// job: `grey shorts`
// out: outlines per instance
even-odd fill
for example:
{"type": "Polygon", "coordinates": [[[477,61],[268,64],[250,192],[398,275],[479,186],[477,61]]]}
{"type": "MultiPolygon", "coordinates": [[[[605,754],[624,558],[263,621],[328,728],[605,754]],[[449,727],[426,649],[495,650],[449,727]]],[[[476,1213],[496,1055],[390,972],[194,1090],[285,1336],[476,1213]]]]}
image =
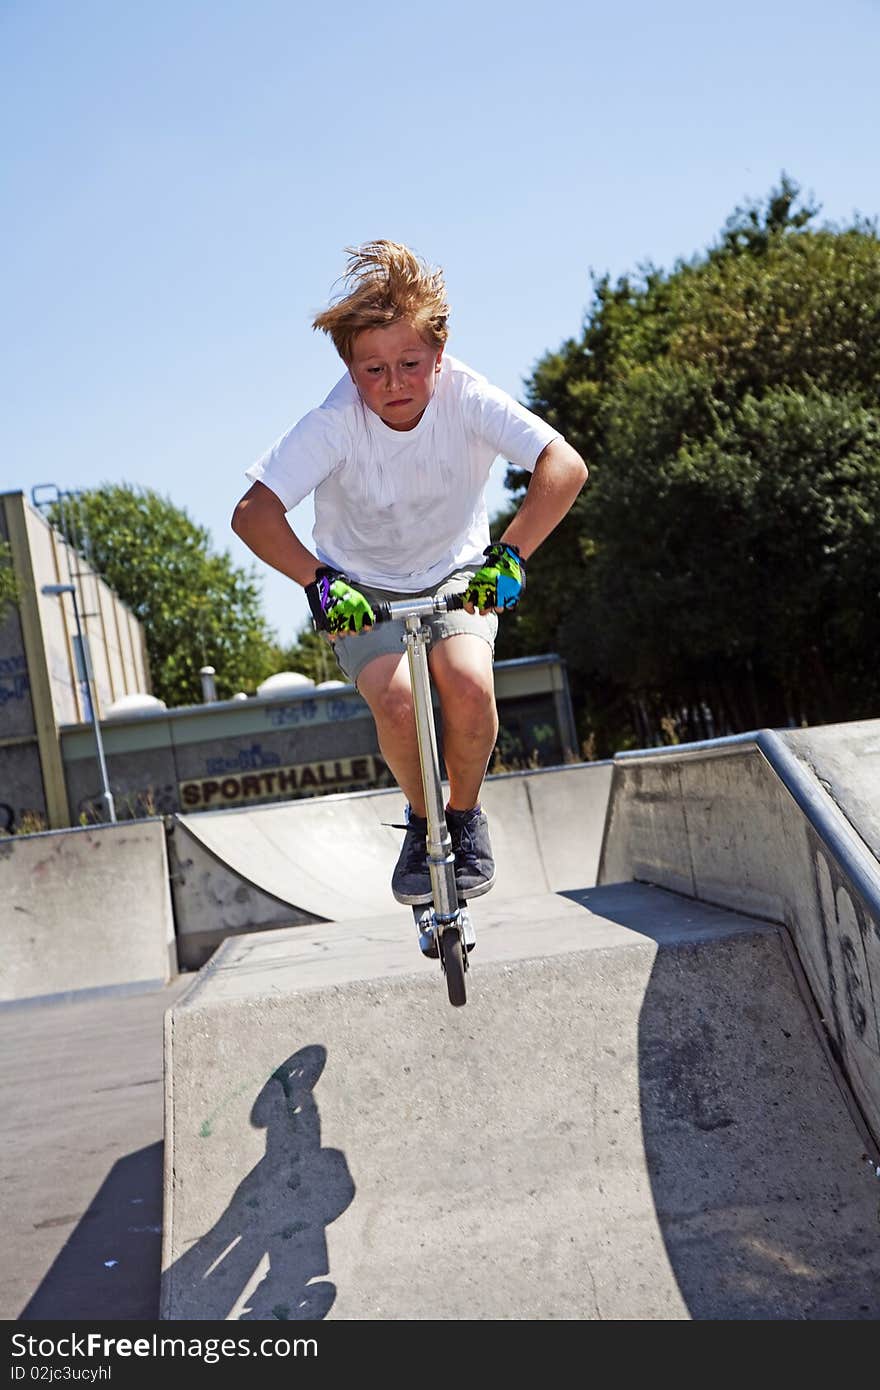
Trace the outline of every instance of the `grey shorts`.
{"type": "MultiPolygon", "coordinates": [[[[343,673],[350,682],[356,685],[363,669],[377,657],[392,654],[405,655],[403,620],[384,622],[362,632],[341,637],[329,644],[343,673]]],[[[476,635],[488,643],[493,652],[498,626],[497,614],[471,614],[462,609],[435,615],[423,620],[431,633],[431,643],[463,633],[476,635]]],[[[410,597],[421,597],[436,593],[443,594],[463,591],[478,565],[456,571],[436,586],[410,594],[362,585],[355,585],[371,605],[397,601],[410,597]]]]}

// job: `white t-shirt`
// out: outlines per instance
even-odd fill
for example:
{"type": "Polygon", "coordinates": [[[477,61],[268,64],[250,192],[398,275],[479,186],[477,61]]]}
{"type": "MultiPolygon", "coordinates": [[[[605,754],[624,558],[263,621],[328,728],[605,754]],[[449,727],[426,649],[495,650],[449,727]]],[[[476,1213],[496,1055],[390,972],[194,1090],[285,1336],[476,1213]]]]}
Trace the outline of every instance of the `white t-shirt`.
{"type": "Polygon", "coordinates": [[[365,405],[347,372],[320,406],[309,412],[245,473],[270,488],[289,511],[314,491],[315,521],[312,538],[320,561],[362,583],[403,593],[429,589],[459,567],[480,559],[490,539],[484,491],[494,459],[500,454],[518,467],[532,471],[543,448],[560,434],[468,366],[444,354],[434,393],[419,423],[410,431],[394,430],[365,405]]]}

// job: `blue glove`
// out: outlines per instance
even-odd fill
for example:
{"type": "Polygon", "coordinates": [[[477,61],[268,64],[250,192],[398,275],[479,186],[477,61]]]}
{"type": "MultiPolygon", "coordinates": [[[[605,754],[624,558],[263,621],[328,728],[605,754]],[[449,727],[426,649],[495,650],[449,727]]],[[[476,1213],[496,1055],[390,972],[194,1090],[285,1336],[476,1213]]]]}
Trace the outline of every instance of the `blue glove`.
{"type": "Polygon", "coordinates": [[[525,564],[516,546],[500,542],[491,545],[485,549],[486,563],[476,572],[462,597],[465,604],[473,604],[477,610],[497,609],[514,610],[526,586],[525,564]]]}

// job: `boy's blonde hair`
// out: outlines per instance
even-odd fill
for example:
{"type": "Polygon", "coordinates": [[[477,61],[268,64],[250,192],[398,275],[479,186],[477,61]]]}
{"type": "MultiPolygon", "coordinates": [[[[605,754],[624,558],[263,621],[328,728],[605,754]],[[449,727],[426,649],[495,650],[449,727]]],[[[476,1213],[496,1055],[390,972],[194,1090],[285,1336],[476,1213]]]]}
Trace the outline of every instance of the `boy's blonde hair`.
{"type": "Polygon", "coordinates": [[[431,267],[404,245],[386,240],[376,240],[360,246],[345,248],[349,258],[343,280],[345,288],[335,303],[315,317],[312,327],[329,334],[341,358],[350,366],[355,336],[366,329],[386,327],[399,321],[410,322],[420,336],[438,352],[448,339],[448,308],[442,271],[431,267]]]}

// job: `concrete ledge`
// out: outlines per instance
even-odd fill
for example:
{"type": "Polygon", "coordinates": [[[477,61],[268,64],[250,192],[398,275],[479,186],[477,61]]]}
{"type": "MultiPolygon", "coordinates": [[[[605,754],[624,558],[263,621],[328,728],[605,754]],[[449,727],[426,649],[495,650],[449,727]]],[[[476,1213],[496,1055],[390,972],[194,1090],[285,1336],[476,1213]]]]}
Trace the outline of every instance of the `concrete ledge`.
{"type": "Polygon", "coordinates": [[[0,963],[0,1005],[38,999],[75,997],[98,990],[152,988],[168,982],[176,972],[177,962],[163,821],[154,819],[55,831],[0,840],[0,891],[7,908],[3,915],[0,963]]]}
{"type": "MultiPolygon", "coordinates": [[[[731,739],[617,756],[598,881],[608,883],[629,879],[657,884],[705,901],[781,923],[788,928],[828,1031],[874,1136],[880,1134],[880,867],[844,813],[847,798],[839,780],[834,800],[785,739],[769,730],[731,739]]],[[[831,732],[821,742],[827,758],[831,732]]]]}
{"type": "Polygon", "coordinates": [[[29,1009],[46,1005],[80,1003],[111,998],[124,998],[145,993],[150,993],[163,989],[170,981],[166,979],[144,980],[126,984],[111,985],[94,988],[87,988],[36,995],[20,999],[0,1001],[0,1012],[6,1012],[29,1009]]]}
{"type": "Polygon", "coordinates": [[[720,1318],[867,1317],[880,1313],[875,1180],[860,1157],[865,1147],[791,970],[779,929],[641,885],[627,884],[577,893],[481,908],[467,1007],[450,1009],[437,966],[420,958],[406,917],[280,931],[227,940],[166,1018],[166,1127],[162,1318],[206,1320],[720,1318]]]}

